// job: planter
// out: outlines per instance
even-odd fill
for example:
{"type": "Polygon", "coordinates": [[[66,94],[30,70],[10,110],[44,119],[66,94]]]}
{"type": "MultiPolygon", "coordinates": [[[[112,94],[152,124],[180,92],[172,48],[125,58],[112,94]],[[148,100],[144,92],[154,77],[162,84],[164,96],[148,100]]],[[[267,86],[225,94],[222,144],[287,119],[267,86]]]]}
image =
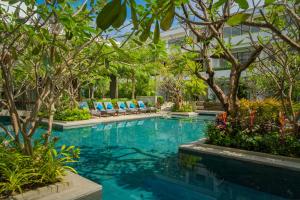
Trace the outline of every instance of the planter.
{"type": "Polygon", "coordinates": [[[54,200],[58,199],[65,200],[102,200],[102,186],[95,183],[74,173],[67,173],[63,181],[58,183],[28,191],[17,195],[12,196],[7,200],[54,200]]]}
{"type": "Polygon", "coordinates": [[[239,149],[220,146],[205,144],[206,139],[202,139],[198,141],[193,143],[182,145],[180,146],[179,151],[184,152],[202,155],[210,155],[215,156],[247,162],[268,166],[290,170],[300,172],[300,158],[295,158],[287,157],[258,152],[243,150],[239,149]]]}

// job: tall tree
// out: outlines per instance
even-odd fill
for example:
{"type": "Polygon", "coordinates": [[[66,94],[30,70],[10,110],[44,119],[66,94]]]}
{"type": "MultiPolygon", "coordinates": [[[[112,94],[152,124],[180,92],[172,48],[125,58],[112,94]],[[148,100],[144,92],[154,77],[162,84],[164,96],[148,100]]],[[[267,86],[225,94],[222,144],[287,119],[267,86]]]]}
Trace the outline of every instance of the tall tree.
{"type": "MultiPolygon", "coordinates": [[[[76,79],[73,75],[73,73],[80,71],[82,65],[90,55],[84,54],[84,50],[88,48],[94,42],[101,42],[103,31],[94,29],[92,24],[95,13],[95,9],[87,9],[87,0],[78,8],[66,1],[47,1],[46,3],[37,5],[34,1],[13,1],[14,5],[1,4],[0,9],[0,15],[1,19],[0,26],[1,31],[0,36],[1,46],[0,63],[1,75],[5,97],[1,103],[5,105],[9,112],[13,129],[13,133],[6,130],[6,132],[20,149],[26,154],[32,155],[33,151],[33,144],[32,139],[38,127],[39,116],[38,115],[42,108],[45,107],[49,114],[48,125],[48,129],[45,135],[45,143],[47,145],[52,128],[53,115],[55,111],[55,106],[61,95],[76,79]],[[35,97],[34,102],[29,115],[24,117],[19,114],[16,103],[17,99],[20,95],[34,91],[35,97]],[[17,80],[16,75],[22,76],[17,80]]],[[[99,53],[94,57],[101,56],[99,53]]]]}
{"type": "MultiPolygon", "coordinates": [[[[139,12],[137,18],[135,10],[135,1],[130,1],[131,10],[133,14],[132,21],[136,29],[141,29],[140,40],[145,42],[149,37],[152,23],[156,23],[153,36],[153,41],[156,42],[159,35],[159,29],[168,30],[172,25],[175,15],[185,26],[193,34],[196,39],[191,42],[198,47],[193,49],[185,48],[188,50],[199,53],[199,68],[194,71],[197,77],[205,81],[215,93],[225,109],[234,121],[238,118],[238,98],[237,96],[239,83],[242,72],[246,70],[256,59],[259,55],[263,48],[260,44],[253,44],[251,55],[246,62],[242,62],[232,53],[232,45],[228,44],[224,39],[224,27],[226,23],[232,26],[238,25],[252,15],[236,9],[237,6],[246,10],[249,6],[247,0],[237,1],[230,0],[228,1],[183,1],[179,0],[175,1],[158,1],[151,1],[151,3],[147,4],[143,12],[139,12]],[[224,59],[231,64],[231,69],[229,85],[229,92],[226,94],[216,82],[214,69],[211,60],[213,58],[224,59]]],[[[106,5],[100,13],[107,12],[110,8],[106,5]]],[[[111,22],[107,22],[107,28],[116,20],[112,18],[111,22]]],[[[103,28],[103,22],[99,21],[98,26],[103,28]]],[[[110,2],[118,4],[118,0],[110,2]]]]}

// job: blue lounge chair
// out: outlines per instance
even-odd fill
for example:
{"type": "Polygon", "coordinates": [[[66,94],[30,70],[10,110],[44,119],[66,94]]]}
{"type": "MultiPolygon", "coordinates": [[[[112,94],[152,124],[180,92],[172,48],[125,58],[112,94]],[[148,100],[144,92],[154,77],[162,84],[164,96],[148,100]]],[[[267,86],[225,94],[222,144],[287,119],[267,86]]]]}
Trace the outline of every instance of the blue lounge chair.
{"type": "Polygon", "coordinates": [[[89,107],[87,102],[85,101],[81,102],[79,102],[79,108],[81,109],[85,109],[89,110],[89,107]]]}
{"type": "Polygon", "coordinates": [[[138,106],[138,110],[141,112],[145,112],[149,111],[145,104],[144,105],[143,101],[139,101],[137,102],[138,106]]]}
{"type": "Polygon", "coordinates": [[[122,113],[126,114],[126,110],[125,112],[122,110],[115,109],[112,103],[110,102],[104,102],[105,107],[108,112],[113,112],[118,113],[116,114],[122,113]]]}
{"type": "Polygon", "coordinates": [[[126,106],[124,102],[117,102],[118,108],[118,112],[120,113],[124,113],[125,116],[126,114],[127,109],[126,106]]]}
{"type": "Polygon", "coordinates": [[[128,107],[128,111],[135,113],[138,113],[138,110],[135,105],[132,101],[126,101],[127,107],[128,107]]]}
{"type": "Polygon", "coordinates": [[[152,112],[150,111],[156,112],[156,108],[154,107],[146,107],[146,106],[143,101],[138,101],[139,110],[141,111],[148,112],[146,111],[152,112]]]}
{"type": "Polygon", "coordinates": [[[103,114],[110,115],[108,114],[112,115],[115,115],[116,111],[114,110],[106,110],[102,103],[103,102],[94,102],[94,106],[96,111],[101,114],[99,115],[101,116],[103,114]]]}

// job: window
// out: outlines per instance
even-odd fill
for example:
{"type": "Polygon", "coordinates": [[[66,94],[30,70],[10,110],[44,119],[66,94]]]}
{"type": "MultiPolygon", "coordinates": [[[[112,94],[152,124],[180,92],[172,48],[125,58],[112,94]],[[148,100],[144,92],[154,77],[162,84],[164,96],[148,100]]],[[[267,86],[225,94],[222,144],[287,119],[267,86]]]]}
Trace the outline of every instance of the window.
{"type": "Polygon", "coordinates": [[[242,34],[248,34],[250,30],[250,27],[245,25],[243,25],[241,26],[242,34]]]}
{"type": "Polygon", "coordinates": [[[184,42],[184,37],[179,37],[181,38],[177,38],[168,40],[168,45],[171,46],[181,46],[184,42]]]}
{"type": "Polygon", "coordinates": [[[231,27],[225,27],[224,30],[224,37],[230,37],[231,35],[231,27]]]}
{"type": "Polygon", "coordinates": [[[250,52],[246,51],[248,52],[241,52],[233,53],[233,55],[237,58],[239,62],[243,64],[247,62],[250,56],[250,52]]]}
{"type": "Polygon", "coordinates": [[[258,27],[251,27],[251,32],[253,33],[261,31],[260,30],[260,28],[258,27]]]}
{"type": "Polygon", "coordinates": [[[246,34],[248,34],[250,30],[252,34],[253,33],[258,32],[261,30],[257,27],[251,27],[244,25],[238,25],[240,26],[230,27],[225,27],[224,30],[224,37],[230,37],[246,34]]]}
{"type": "Polygon", "coordinates": [[[232,32],[231,36],[236,36],[241,35],[241,30],[240,26],[234,26],[236,27],[232,27],[232,32]]]}

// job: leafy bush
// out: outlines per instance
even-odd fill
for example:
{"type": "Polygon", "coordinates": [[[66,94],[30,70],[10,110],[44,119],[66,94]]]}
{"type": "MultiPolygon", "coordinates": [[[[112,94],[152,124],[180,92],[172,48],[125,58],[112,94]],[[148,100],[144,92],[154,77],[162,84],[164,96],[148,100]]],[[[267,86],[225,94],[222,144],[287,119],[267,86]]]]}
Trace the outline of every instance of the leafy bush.
{"type": "Polygon", "coordinates": [[[90,114],[89,110],[76,108],[74,109],[68,109],[61,111],[57,111],[54,116],[55,121],[56,120],[67,121],[86,120],[91,118],[91,114],[90,114]]]}
{"type": "Polygon", "coordinates": [[[214,124],[210,124],[207,126],[206,133],[208,139],[208,143],[216,145],[237,148],[253,151],[263,152],[278,155],[290,156],[295,157],[300,157],[300,138],[298,138],[294,135],[290,134],[281,134],[277,131],[266,132],[264,133],[252,132],[247,129],[245,130],[239,130],[232,134],[231,127],[227,122],[227,128],[220,128],[214,124]]]}
{"type": "Polygon", "coordinates": [[[72,168],[66,165],[75,162],[78,157],[79,153],[79,149],[77,149],[73,146],[67,147],[65,145],[61,147],[58,151],[54,148],[54,143],[52,143],[47,146],[35,145],[33,156],[27,156],[17,150],[17,149],[5,146],[0,146],[0,199],[13,193],[16,192],[22,193],[24,190],[31,189],[41,186],[48,185],[56,182],[61,181],[67,170],[77,172],[72,168]]]}
{"type": "Polygon", "coordinates": [[[147,107],[156,107],[154,102],[147,102],[145,103],[147,107]]]}
{"type": "Polygon", "coordinates": [[[157,103],[158,101],[159,105],[162,105],[164,102],[164,97],[162,96],[157,96],[157,103]]]}
{"type": "Polygon", "coordinates": [[[172,108],[172,112],[192,112],[193,110],[193,106],[190,104],[185,104],[183,105],[179,108],[175,106],[172,108]]]}
{"type": "Polygon", "coordinates": [[[246,100],[244,99],[240,100],[240,115],[241,119],[246,119],[248,118],[251,111],[255,111],[255,118],[256,124],[259,124],[269,122],[275,122],[278,118],[279,112],[282,111],[281,104],[278,100],[270,98],[269,99],[253,101],[246,100]]]}

